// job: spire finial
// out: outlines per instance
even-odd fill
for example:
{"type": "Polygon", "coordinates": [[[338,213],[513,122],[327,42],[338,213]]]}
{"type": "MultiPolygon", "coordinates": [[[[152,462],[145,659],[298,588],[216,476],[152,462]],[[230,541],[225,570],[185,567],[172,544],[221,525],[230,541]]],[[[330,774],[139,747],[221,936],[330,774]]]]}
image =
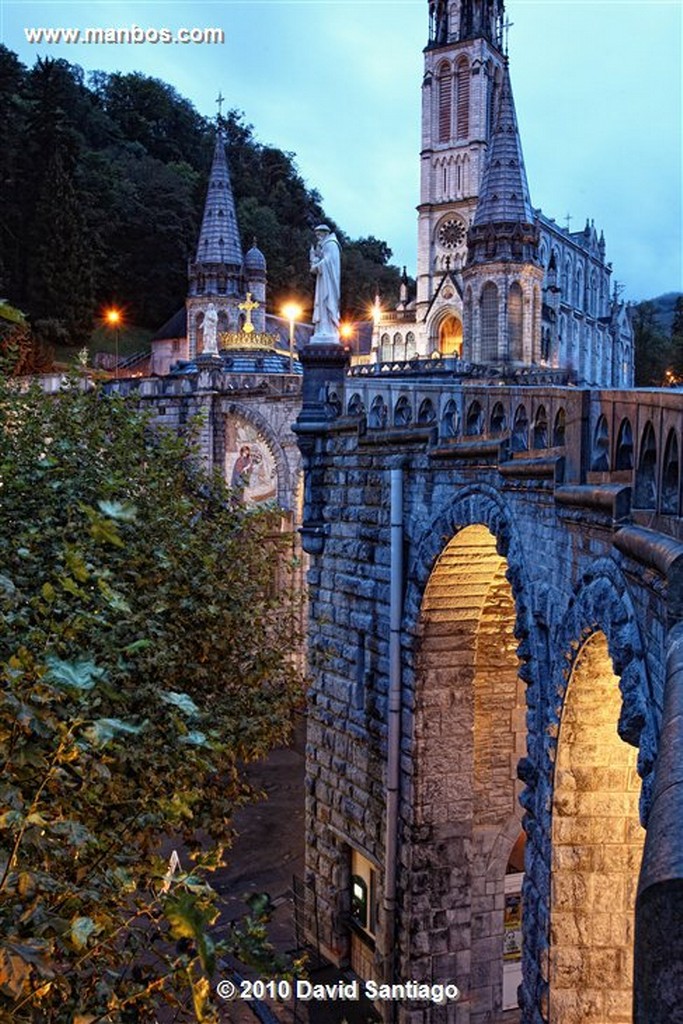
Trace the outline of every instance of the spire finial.
{"type": "Polygon", "coordinates": [[[570,230],[571,220],[573,219],[571,214],[568,212],[566,215],[566,229],[568,233],[570,230]]]}
{"type": "Polygon", "coordinates": [[[507,16],[506,19],[502,26],[504,31],[504,54],[507,59],[508,56],[509,30],[514,25],[507,16]]]}
{"type": "Polygon", "coordinates": [[[222,106],[225,101],[221,91],[219,89],[219,93],[216,101],[218,108],[218,118],[220,119],[222,115],[222,106]]]}

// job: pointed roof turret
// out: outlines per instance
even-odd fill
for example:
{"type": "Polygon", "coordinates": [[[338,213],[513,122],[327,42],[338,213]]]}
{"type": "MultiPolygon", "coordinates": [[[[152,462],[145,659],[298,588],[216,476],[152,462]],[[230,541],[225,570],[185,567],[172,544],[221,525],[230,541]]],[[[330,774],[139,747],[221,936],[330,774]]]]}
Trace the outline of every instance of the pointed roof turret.
{"type": "Polygon", "coordinates": [[[196,264],[225,264],[237,267],[242,266],[242,252],[234,202],[223,137],[220,129],[217,134],[202,223],[196,254],[196,264]]]}
{"type": "Polygon", "coordinates": [[[468,234],[468,252],[467,265],[498,260],[537,263],[539,232],[530,199],[510,80],[508,63],[506,58],[498,111],[488,149],[480,193],[471,229],[468,234]]]}
{"type": "Polygon", "coordinates": [[[498,111],[489,147],[477,208],[474,219],[474,225],[515,222],[532,224],[534,220],[510,80],[509,67],[506,60],[498,111]]]}

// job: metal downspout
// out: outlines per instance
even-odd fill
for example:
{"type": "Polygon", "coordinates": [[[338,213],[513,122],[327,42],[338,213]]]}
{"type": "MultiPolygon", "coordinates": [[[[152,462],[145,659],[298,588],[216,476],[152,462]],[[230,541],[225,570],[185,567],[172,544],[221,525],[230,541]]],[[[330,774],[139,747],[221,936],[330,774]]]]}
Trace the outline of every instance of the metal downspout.
{"type": "Polygon", "coordinates": [[[391,510],[390,617],[390,653],[388,709],[387,787],[386,833],[385,844],[384,929],[384,966],[385,982],[390,983],[394,980],[396,933],[396,890],[398,831],[402,680],[401,673],[401,634],[403,607],[403,468],[391,469],[391,510]]]}

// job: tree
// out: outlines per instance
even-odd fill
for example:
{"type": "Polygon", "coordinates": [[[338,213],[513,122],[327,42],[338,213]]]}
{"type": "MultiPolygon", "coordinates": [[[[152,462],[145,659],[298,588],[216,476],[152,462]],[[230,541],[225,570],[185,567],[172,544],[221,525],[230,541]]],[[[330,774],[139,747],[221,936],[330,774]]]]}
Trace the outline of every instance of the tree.
{"type": "Polygon", "coordinates": [[[652,302],[642,302],[636,307],[633,324],[634,328],[635,356],[635,386],[661,386],[670,357],[669,339],[657,320],[656,310],[652,302]]]}
{"type": "Polygon", "coordinates": [[[75,378],[58,397],[47,397],[36,387],[24,391],[0,378],[0,755],[2,766],[0,829],[0,1020],[38,1024],[134,1024],[156,1020],[160,1003],[175,1005],[176,1019],[214,1020],[209,983],[219,949],[209,931],[217,913],[206,873],[219,864],[230,840],[232,812],[251,797],[241,767],[287,737],[291,712],[301,693],[292,655],[299,609],[273,586],[273,566],[279,560],[276,511],[249,511],[217,480],[197,471],[191,440],[162,433],[120,397],[83,389],[75,378]],[[183,844],[183,866],[173,879],[160,853],[161,840],[170,834],[183,844]]]}
{"type": "Polygon", "coordinates": [[[672,365],[672,369],[675,376],[679,381],[683,381],[683,295],[679,295],[676,300],[671,332],[672,365]]]}

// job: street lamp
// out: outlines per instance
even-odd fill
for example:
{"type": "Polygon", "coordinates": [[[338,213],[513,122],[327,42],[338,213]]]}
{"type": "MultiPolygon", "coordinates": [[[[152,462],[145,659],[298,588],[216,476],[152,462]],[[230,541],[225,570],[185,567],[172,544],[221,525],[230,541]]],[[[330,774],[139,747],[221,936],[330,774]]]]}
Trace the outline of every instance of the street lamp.
{"type": "Polygon", "coordinates": [[[290,373],[294,373],[294,328],[295,322],[301,318],[303,311],[301,306],[294,302],[288,302],[282,309],[282,314],[289,322],[289,365],[290,373]]]}
{"type": "Polygon", "coordinates": [[[382,307],[381,307],[379,294],[377,294],[374,302],[371,308],[371,314],[374,325],[374,330],[377,336],[376,351],[376,361],[381,362],[380,354],[380,325],[382,314],[382,307]]]}
{"type": "Polygon", "coordinates": [[[115,329],[115,378],[118,379],[119,352],[120,330],[122,319],[121,311],[115,308],[111,308],[106,311],[105,318],[108,325],[115,329]]]}

